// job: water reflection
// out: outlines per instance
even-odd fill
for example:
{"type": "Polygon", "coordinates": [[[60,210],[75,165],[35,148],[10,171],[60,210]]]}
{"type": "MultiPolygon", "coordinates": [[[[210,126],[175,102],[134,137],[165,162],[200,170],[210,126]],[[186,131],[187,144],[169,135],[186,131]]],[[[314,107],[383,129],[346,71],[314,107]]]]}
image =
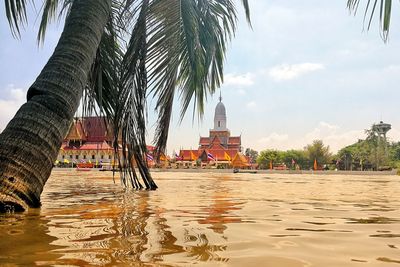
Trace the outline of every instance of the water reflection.
{"type": "MultiPolygon", "coordinates": [[[[212,235],[222,235],[227,228],[227,224],[242,221],[231,211],[239,210],[242,203],[231,200],[232,196],[229,190],[216,179],[212,192],[208,191],[207,199],[212,203],[209,207],[195,208],[182,211],[191,217],[198,217],[197,224],[208,225],[212,232],[196,227],[192,224],[182,229],[184,233],[174,232],[168,222],[171,210],[162,205],[165,201],[164,196],[150,191],[126,192],[117,187],[100,187],[94,183],[81,182],[69,184],[65,191],[58,193],[57,189],[60,185],[50,184],[47,193],[44,197],[44,207],[41,212],[44,219],[39,221],[42,228],[41,243],[47,245],[46,249],[52,251],[53,257],[36,262],[37,265],[66,265],[83,266],[90,265],[113,266],[120,265],[124,263],[137,263],[168,264],[168,257],[180,255],[184,262],[213,261],[226,262],[230,259],[219,254],[227,250],[226,239],[217,237],[212,235]]],[[[3,222],[3,226],[11,226],[11,222],[3,222]]],[[[38,219],[31,221],[37,224],[38,219]]]]}
{"type": "Polygon", "coordinates": [[[207,215],[197,221],[199,224],[203,224],[210,225],[209,228],[213,230],[214,232],[222,235],[227,228],[227,224],[232,223],[242,223],[242,218],[234,214],[233,211],[237,211],[241,209],[241,208],[245,202],[241,201],[234,200],[235,198],[230,188],[226,185],[232,179],[229,177],[220,177],[219,179],[215,179],[210,188],[206,193],[210,195],[209,198],[212,201],[210,205],[202,208],[202,211],[207,215]]]}
{"type": "Polygon", "coordinates": [[[41,217],[38,210],[32,210],[26,214],[6,214],[0,215],[0,266],[5,266],[17,263],[23,266],[32,266],[37,264],[39,259],[45,262],[52,262],[58,258],[58,255],[49,251],[59,248],[51,243],[57,239],[48,234],[47,220],[41,217]]]}

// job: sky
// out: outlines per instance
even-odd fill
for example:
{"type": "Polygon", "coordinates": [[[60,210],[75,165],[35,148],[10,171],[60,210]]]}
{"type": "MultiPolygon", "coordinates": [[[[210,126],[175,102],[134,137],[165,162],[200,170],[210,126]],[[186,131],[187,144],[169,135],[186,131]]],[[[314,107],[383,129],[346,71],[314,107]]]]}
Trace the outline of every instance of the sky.
{"type": "MultiPolygon", "coordinates": [[[[300,149],[319,138],[334,152],[365,137],[364,130],[381,121],[392,124],[392,129],[388,134],[390,141],[400,141],[399,91],[400,77],[400,32],[395,30],[400,29],[400,3],[395,0],[389,41],[386,45],[380,37],[377,19],[368,32],[365,28],[361,11],[357,16],[352,16],[346,8],[346,1],[308,0],[301,1],[283,0],[250,0],[252,28],[248,26],[243,16],[243,10],[238,6],[240,13],[237,34],[229,46],[225,66],[225,82],[220,89],[227,112],[227,126],[233,135],[241,135],[243,147],[257,150],[274,149],[300,149]]],[[[4,14],[0,18],[0,100],[0,131],[5,126],[25,99],[26,90],[32,84],[54,49],[62,28],[57,22],[48,31],[43,45],[38,46],[36,40],[38,23],[34,13],[32,21],[22,33],[21,40],[13,39],[4,14]]],[[[208,136],[209,129],[213,127],[214,110],[219,98],[219,90],[215,95],[209,96],[203,120],[194,119],[190,109],[183,121],[179,123],[180,101],[176,100],[167,149],[169,154],[182,148],[193,149],[198,147],[199,136],[208,136]]],[[[149,109],[149,144],[152,139],[156,114],[149,109]]],[[[0,13],[5,14],[3,5],[0,6],[0,13]]]]}

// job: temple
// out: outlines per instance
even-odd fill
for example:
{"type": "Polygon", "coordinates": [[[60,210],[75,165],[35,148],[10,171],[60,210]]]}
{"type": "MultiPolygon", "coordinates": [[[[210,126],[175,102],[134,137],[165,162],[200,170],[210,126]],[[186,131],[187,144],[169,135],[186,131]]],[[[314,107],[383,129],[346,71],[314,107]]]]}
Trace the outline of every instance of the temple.
{"type": "Polygon", "coordinates": [[[104,117],[86,117],[82,118],[76,118],[72,124],[68,134],[67,135],[64,140],[57,159],[58,161],[66,163],[91,162],[95,163],[96,162],[110,163],[114,158],[114,151],[112,147],[112,143],[113,139],[112,132],[104,117]]]}
{"type": "Polygon", "coordinates": [[[209,132],[209,136],[205,137],[200,137],[198,150],[180,150],[179,156],[177,157],[177,161],[181,163],[185,166],[202,163],[202,165],[217,164],[224,167],[232,167],[232,162],[242,162],[241,167],[248,167],[248,159],[242,155],[241,150],[242,150],[241,143],[241,136],[231,136],[230,130],[227,127],[227,121],[226,108],[222,101],[222,97],[220,95],[219,102],[215,108],[214,121],[214,127],[209,132]]]}
{"type": "MultiPolygon", "coordinates": [[[[57,162],[69,166],[74,166],[78,163],[92,163],[96,166],[103,166],[108,164],[114,166],[117,162],[114,156],[115,152],[112,146],[113,140],[113,132],[105,117],[85,117],[81,118],[76,118],[72,124],[69,131],[62,144],[57,158],[57,162]]],[[[154,158],[155,148],[154,146],[147,145],[147,152],[144,156],[149,167],[160,167],[168,165],[169,158],[163,154],[161,155],[158,163],[157,164],[154,158]]],[[[120,145],[122,140],[117,140],[120,145]]],[[[119,152],[121,157],[121,149],[120,147],[119,152]]]]}

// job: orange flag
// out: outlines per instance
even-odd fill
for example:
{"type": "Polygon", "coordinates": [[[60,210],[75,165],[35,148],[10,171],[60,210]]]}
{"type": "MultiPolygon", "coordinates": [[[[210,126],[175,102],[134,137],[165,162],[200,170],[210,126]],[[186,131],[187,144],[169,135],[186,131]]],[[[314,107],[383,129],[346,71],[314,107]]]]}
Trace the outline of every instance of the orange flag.
{"type": "Polygon", "coordinates": [[[194,151],[190,151],[190,153],[191,157],[190,155],[191,160],[195,161],[196,159],[197,161],[197,158],[193,152],[194,151]]]}
{"type": "Polygon", "coordinates": [[[274,169],[273,168],[272,161],[270,161],[270,170],[274,169]]]}
{"type": "Polygon", "coordinates": [[[314,170],[317,170],[318,168],[317,161],[315,158],[314,163],[314,170]]]}

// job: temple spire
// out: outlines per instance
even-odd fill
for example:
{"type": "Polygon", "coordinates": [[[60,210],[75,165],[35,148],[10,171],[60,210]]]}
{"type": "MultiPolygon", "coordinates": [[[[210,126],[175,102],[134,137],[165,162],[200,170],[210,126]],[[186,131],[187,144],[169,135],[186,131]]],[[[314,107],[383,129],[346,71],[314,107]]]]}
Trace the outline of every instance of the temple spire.
{"type": "Polygon", "coordinates": [[[221,91],[223,90],[220,90],[219,102],[222,102],[222,98],[221,91]]]}

